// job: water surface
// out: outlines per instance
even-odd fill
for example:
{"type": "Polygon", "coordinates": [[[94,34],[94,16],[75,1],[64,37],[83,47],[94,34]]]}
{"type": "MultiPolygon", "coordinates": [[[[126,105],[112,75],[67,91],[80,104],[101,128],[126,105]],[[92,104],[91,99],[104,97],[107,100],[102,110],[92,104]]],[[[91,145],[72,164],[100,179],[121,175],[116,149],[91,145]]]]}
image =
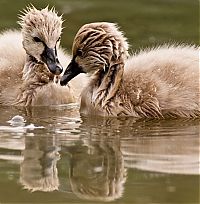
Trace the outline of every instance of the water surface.
{"type": "Polygon", "coordinates": [[[77,104],[72,105],[44,108],[34,108],[30,109],[20,108],[0,108],[1,115],[0,120],[0,202],[5,203],[11,203],[15,202],[22,203],[70,203],[101,202],[110,201],[116,203],[199,203],[199,120],[175,120],[161,121],[155,120],[143,121],[136,121],[132,118],[100,118],[80,117],[77,104]],[[15,115],[21,115],[26,121],[24,124],[16,126],[7,122],[15,115]]]}

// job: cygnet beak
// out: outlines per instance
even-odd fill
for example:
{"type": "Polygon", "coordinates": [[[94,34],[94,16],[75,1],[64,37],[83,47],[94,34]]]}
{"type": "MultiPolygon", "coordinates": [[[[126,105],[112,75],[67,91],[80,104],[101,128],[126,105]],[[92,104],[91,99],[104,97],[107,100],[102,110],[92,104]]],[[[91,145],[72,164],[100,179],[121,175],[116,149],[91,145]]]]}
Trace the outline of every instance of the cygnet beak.
{"type": "Polygon", "coordinates": [[[60,75],[62,73],[63,69],[58,59],[57,54],[56,48],[53,48],[53,49],[46,46],[44,51],[42,55],[42,59],[43,61],[47,66],[50,72],[51,72],[56,75],[60,75]]]}
{"type": "Polygon", "coordinates": [[[60,85],[62,86],[66,85],[69,81],[79,74],[82,73],[84,73],[80,66],[76,63],[74,59],[72,59],[72,60],[66,69],[63,76],[62,77],[60,81],[60,85]]]}

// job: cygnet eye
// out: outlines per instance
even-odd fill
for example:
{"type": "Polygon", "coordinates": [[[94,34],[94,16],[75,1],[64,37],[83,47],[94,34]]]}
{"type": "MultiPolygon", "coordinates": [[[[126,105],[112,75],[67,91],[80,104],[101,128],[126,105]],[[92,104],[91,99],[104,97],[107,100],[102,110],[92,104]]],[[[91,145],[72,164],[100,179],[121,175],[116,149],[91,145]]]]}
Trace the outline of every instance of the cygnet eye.
{"type": "Polygon", "coordinates": [[[61,40],[61,37],[59,37],[57,41],[57,42],[61,40]]]}
{"type": "Polygon", "coordinates": [[[80,56],[80,58],[83,54],[82,50],[78,49],[77,52],[77,56],[80,56]]]}
{"type": "Polygon", "coordinates": [[[41,39],[37,37],[33,37],[34,41],[37,42],[42,42],[42,40],[41,39]]]}

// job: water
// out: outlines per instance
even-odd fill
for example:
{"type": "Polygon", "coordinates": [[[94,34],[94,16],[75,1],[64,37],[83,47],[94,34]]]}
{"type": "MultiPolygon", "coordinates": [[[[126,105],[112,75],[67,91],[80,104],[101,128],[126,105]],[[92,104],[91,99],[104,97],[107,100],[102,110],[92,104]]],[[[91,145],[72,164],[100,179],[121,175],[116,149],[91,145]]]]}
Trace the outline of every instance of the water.
{"type": "Polygon", "coordinates": [[[58,203],[76,203],[112,201],[116,203],[198,203],[199,199],[199,120],[176,120],[160,121],[156,120],[142,121],[136,121],[132,118],[100,118],[80,117],[78,110],[78,106],[74,105],[44,108],[0,108],[1,113],[0,124],[0,202],[5,203],[14,203],[12,202],[24,203],[28,202],[35,203],[45,203],[49,202],[58,203]],[[7,122],[17,115],[22,116],[26,122],[21,125],[15,126],[7,122]]]}
{"type": "MultiPolygon", "coordinates": [[[[129,203],[133,204],[158,203],[180,203],[187,204],[200,203],[199,192],[200,167],[199,160],[199,133],[200,127],[199,120],[143,120],[137,121],[132,118],[97,118],[83,117],[79,115],[79,108],[76,103],[64,106],[35,108],[0,107],[0,203],[103,203],[107,201],[114,203],[129,203]]],[[[131,51],[144,47],[166,42],[175,42],[198,43],[198,1],[192,0],[127,0],[123,1],[117,0],[83,0],[55,0],[43,1],[35,0],[31,2],[38,8],[53,4],[60,13],[64,13],[65,27],[62,39],[62,45],[70,52],[73,38],[79,27],[85,23],[96,21],[105,21],[118,22],[128,38],[131,46],[131,51]]],[[[19,28],[16,23],[18,13],[31,1],[27,0],[0,0],[0,31],[9,28],[19,28]]]]}
{"type": "MultiPolygon", "coordinates": [[[[33,0],[32,3],[38,8],[43,8],[47,6],[54,6],[59,12],[59,14],[64,14],[63,17],[65,20],[63,33],[61,43],[67,50],[71,54],[71,48],[74,36],[78,30],[83,24],[91,22],[106,21],[118,23],[124,32],[130,43],[130,51],[137,50],[141,48],[154,46],[158,44],[178,42],[176,43],[199,43],[199,2],[196,0],[99,0],[42,0],[33,0]]],[[[20,28],[16,23],[18,19],[17,16],[23,8],[30,4],[30,0],[0,0],[0,30],[7,28],[20,28]]]]}

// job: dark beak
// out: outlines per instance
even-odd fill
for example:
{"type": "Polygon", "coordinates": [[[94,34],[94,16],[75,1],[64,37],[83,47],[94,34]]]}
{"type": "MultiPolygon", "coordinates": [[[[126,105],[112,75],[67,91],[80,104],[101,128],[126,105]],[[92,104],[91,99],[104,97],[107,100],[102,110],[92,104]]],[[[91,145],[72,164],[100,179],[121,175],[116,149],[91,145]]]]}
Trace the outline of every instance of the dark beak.
{"type": "Polygon", "coordinates": [[[42,55],[42,59],[43,61],[47,66],[50,72],[51,72],[56,75],[60,75],[62,73],[63,69],[58,59],[57,54],[56,48],[52,49],[53,48],[49,48],[46,46],[44,51],[42,55]]]}
{"type": "Polygon", "coordinates": [[[60,85],[62,86],[66,85],[69,81],[79,74],[81,73],[85,73],[82,70],[75,61],[76,60],[72,60],[66,69],[63,76],[62,77],[60,81],[60,85]]]}

